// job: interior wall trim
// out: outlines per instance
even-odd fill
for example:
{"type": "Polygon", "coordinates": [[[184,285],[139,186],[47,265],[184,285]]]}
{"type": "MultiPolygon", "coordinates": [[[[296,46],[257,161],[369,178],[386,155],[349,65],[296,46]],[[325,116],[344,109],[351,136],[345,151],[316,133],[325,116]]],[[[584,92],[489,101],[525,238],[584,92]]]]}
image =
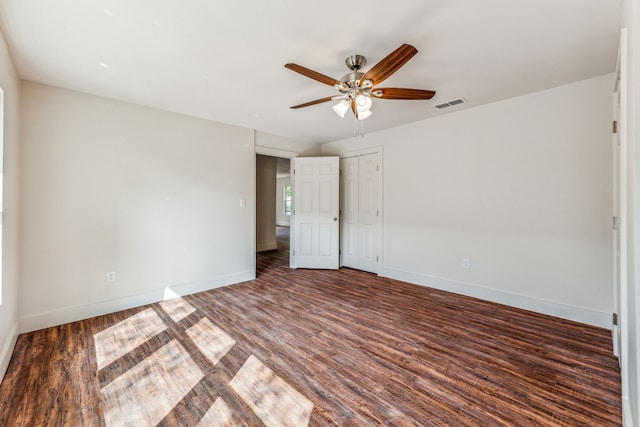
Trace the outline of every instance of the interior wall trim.
{"type": "Polygon", "coordinates": [[[259,146],[255,145],[255,153],[260,155],[264,155],[273,157],[288,158],[292,158],[299,157],[300,153],[292,151],[285,150],[272,148],[268,147],[259,146]]]}
{"type": "Polygon", "coordinates": [[[258,252],[259,252],[278,249],[277,248],[277,243],[275,242],[271,242],[269,243],[261,244],[257,245],[256,250],[258,252]]]}
{"type": "Polygon", "coordinates": [[[623,396],[622,399],[622,412],[623,426],[628,427],[634,427],[632,414],[631,409],[631,407],[629,399],[623,396]]]}
{"type": "Polygon", "coordinates": [[[3,379],[8,367],[13,354],[18,335],[18,323],[16,320],[10,330],[7,338],[5,342],[2,347],[0,354],[0,383],[3,379]]]}
{"type": "Polygon", "coordinates": [[[474,284],[439,278],[421,274],[402,271],[389,268],[382,268],[379,275],[385,277],[468,296],[548,315],[578,322],[607,329],[611,329],[612,314],[592,309],[555,302],[489,288],[474,284]]]}
{"type": "Polygon", "coordinates": [[[366,147],[361,149],[344,151],[340,151],[337,155],[341,158],[346,158],[366,155],[371,154],[379,154],[381,162],[382,160],[383,150],[383,146],[375,146],[371,147],[366,147]]]}
{"type": "Polygon", "coordinates": [[[139,294],[87,304],[65,307],[50,311],[19,317],[19,332],[24,333],[115,312],[158,302],[165,300],[165,291],[170,290],[172,294],[182,296],[205,291],[246,281],[256,279],[255,269],[201,280],[188,283],[167,286],[139,294]]]}

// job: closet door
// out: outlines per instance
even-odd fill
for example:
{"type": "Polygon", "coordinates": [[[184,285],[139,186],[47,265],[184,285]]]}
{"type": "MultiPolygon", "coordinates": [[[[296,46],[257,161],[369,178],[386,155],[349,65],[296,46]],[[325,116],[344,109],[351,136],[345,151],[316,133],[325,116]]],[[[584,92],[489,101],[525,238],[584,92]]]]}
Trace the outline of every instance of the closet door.
{"type": "Polygon", "coordinates": [[[359,250],[359,243],[358,234],[359,230],[358,215],[359,210],[358,197],[359,176],[358,169],[358,157],[352,157],[348,158],[340,159],[341,181],[341,265],[346,267],[355,268],[359,268],[358,258],[359,250]]]}
{"type": "Polygon", "coordinates": [[[359,213],[358,220],[359,230],[358,234],[359,248],[359,269],[366,271],[377,273],[378,269],[378,241],[380,198],[379,177],[378,154],[369,154],[359,157],[359,183],[358,187],[359,213]]]}
{"type": "Polygon", "coordinates": [[[378,273],[380,243],[381,222],[380,209],[382,200],[381,195],[381,172],[379,166],[379,157],[376,153],[340,159],[341,171],[341,266],[348,267],[375,273],[378,273]]]}

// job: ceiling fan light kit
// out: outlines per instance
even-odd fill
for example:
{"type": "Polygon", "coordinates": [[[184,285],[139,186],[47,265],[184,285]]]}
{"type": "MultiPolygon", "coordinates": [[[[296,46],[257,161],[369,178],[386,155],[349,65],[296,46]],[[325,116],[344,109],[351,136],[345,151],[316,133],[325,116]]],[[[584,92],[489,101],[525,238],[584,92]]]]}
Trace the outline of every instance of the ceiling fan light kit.
{"type": "Polygon", "coordinates": [[[285,64],[286,68],[325,84],[332,86],[341,93],[332,97],[327,97],[290,107],[295,109],[313,105],[333,100],[340,100],[333,108],[337,115],[344,119],[347,110],[351,109],[357,120],[363,120],[371,116],[371,110],[373,103],[372,98],[403,100],[429,100],[435,95],[435,91],[403,88],[374,88],[374,86],[382,82],[398,70],[418,52],[416,48],[408,44],[404,44],[384,58],[365,73],[359,71],[366,63],[366,58],[361,55],[351,55],[345,59],[345,63],[351,71],[337,80],[299,65],[292,63],[285,64]]]}

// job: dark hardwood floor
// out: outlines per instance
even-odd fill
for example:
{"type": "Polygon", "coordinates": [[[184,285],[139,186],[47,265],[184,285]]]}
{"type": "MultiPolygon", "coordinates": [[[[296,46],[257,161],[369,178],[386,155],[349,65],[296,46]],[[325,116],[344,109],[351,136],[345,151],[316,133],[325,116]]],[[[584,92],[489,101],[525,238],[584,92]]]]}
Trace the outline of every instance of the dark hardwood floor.
{"type": "Polygon", "coordinates": [[[279,228],[278,234],[282,250],[258,254],[257,280],[21,335],[0,390],[0,426],[58,426],[147,425],[186,426],[260,425],[427,426],[612,426],[621,425],[620,374],[612,351],[609,331],[454,294],[387,279],[349,269],[337,271],[290,270],[288,266],[287,229],[279,228]]]}

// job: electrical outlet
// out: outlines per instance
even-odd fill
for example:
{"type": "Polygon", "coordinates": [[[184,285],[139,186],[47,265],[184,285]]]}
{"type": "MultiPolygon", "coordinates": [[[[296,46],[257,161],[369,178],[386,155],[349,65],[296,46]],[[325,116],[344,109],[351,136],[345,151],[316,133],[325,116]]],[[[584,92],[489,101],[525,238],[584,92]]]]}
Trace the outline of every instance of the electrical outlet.
{"type": "Polygon", "coordinates": [[[115,282],[116,280],[116,274],[113,270],[112,272],[107,272],[107,282],[115,282]]]}
{"type": "Polygon", "coordinates": [[[470,260],[468,258],[464,258],[462,261],[462,267],[465,269],[469,269],[470,267],[470,260]]]}

